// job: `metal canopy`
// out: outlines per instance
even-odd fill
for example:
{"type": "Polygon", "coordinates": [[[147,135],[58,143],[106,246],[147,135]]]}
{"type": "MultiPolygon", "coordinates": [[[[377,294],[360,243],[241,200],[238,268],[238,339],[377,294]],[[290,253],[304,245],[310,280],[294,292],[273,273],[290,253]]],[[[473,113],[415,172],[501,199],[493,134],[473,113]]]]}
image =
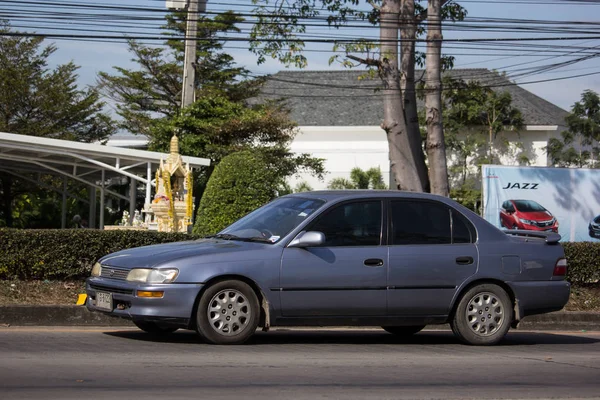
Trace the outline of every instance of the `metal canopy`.
{"type": "MultiPolygon", "coordinates": [[[[136,181],[146,186],[145,204],[151,203],[151,186],[154,186],[152,171],[156,170],[162,159],[166,159],[169,154],[141,150],[113,147],[97,144],[93,144],[0,132],[0,170],[22,178],[22,173],[35,172],[59,175],[86,184],[90,189],[90,227],[95,226],[94,215],[95,217],[96,190],[100,191],[100,209],[104,211],[104,195],[126,200],[130,203],[130,216],[135,209],[136,181]],[[130,184],[129,197],[123,195],[108,189],[112,181],[121,181],[128,178],[130,184]]],[[[182,156],[183,161],[192,168],[198,168],[210,165],[210,159],[182,156]]],[[[100,230],[104,225],[103,217],[104,213],[100,211],[100,230]]],[[[69,194],[63,191],[63,203],[69,194]]],[[[63,228],[66,224],[65,215],[63,215],[63,228]]],[[[66,190],[65,184],[62,190],[66,190]]]]}

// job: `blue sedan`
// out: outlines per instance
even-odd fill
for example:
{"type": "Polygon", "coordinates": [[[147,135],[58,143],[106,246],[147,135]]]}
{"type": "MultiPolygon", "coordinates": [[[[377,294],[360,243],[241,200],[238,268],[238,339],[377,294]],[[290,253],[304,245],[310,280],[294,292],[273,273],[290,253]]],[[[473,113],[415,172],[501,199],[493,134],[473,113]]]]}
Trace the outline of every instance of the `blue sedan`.
{"type": "Polygon", "coordinates": [[[429,324],[449,323],[456,336],[465,344],[490,345],[499,342],[523,317],[562,309],[568,301],[571,287],[565,279],[567,264],[559,235],[551,232],[502,231],[450,199],[428,194],[391,191],[318,191],[293,194],[279,198],[247,215],[211,238],[130,249],[105,256],[94,266],[91,277],[87,281],[87,309],[131,320],[142,330],[155,334],[166,334],[181,328],[195,330],[207,342],[218,344],[239,344],[249,339],[259,326],[266,330],[273,326],[379,326],[392,334],[403,336],[415,334],[429,324]]]}

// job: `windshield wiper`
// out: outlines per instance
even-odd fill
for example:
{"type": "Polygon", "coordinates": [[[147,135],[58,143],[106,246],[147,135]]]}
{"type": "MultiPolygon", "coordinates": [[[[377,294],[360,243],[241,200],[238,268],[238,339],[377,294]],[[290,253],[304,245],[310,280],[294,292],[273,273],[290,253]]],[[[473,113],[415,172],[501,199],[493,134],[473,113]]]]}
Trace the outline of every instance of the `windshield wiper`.
{"type": "Polygon", "coordinates": [[[207,238],[213,238],[227,240],[233,240],[250,242],[252,241],[259,242],[272,243],[271,241],[265,238],[257,237],[250,237],[250,238],[235,236],[237,235],[227,234],[218,234],[209,236],[205,237],[207,238]]]}

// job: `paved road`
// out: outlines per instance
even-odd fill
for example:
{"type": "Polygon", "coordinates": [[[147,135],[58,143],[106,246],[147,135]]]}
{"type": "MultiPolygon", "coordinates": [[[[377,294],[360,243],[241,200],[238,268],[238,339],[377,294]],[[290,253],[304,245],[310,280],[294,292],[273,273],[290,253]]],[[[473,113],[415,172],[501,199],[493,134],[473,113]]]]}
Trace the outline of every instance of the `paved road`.
{"type": "Polygon", "coordinates": [[[259,334],[248,344],[241,346],[214,346],[202,344],[192,332],[178,332],[163,338],[154,338],[137,330],[100,328],[0,328],[0,399],[112,399],[121,398],[144,399],[153,398],[174,399],[187,398],[218,399],[282,398],[321,399],[409,398],[432,399],[600,398],[600,333],[551,333],[511,332],[501,346],[485,348],[460,345],[448,331],[425,331],[406,341],[399,340],[380,330],[282,330],[259,334]]]}

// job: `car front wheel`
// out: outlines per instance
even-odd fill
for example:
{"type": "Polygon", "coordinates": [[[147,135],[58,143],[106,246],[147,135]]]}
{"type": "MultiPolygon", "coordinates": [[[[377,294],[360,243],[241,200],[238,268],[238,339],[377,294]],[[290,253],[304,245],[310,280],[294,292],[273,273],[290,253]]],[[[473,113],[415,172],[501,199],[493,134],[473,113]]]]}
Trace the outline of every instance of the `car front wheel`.
{"type": "Polygon", "coordinates": [[[382,328],[389,333],[401,337],[408,337],[413,335],[421,331],[426,326],[422,325],[417,326],[383,326],[382,328]]]}
{"type": "Polygon", "coordinates": [[[473,345],[492,345],[498,343],[507,333],[513,318],[513,309],[511,300],[505,290],[495,284],[480,284],[467,291],[461,298],[451,321],[451,326],[454,333],[462,342],[473,345]]]}
{"type": "Polygon", "coordinates": [[[258,299],[252,288],[244,282],[231,280],[216,283],[205,290],[199,302],[196,317],[198,334],[209,343],[218,344],[241,344],[250,338],[255,332],[259,322],[260,312],[258,299]]]}

